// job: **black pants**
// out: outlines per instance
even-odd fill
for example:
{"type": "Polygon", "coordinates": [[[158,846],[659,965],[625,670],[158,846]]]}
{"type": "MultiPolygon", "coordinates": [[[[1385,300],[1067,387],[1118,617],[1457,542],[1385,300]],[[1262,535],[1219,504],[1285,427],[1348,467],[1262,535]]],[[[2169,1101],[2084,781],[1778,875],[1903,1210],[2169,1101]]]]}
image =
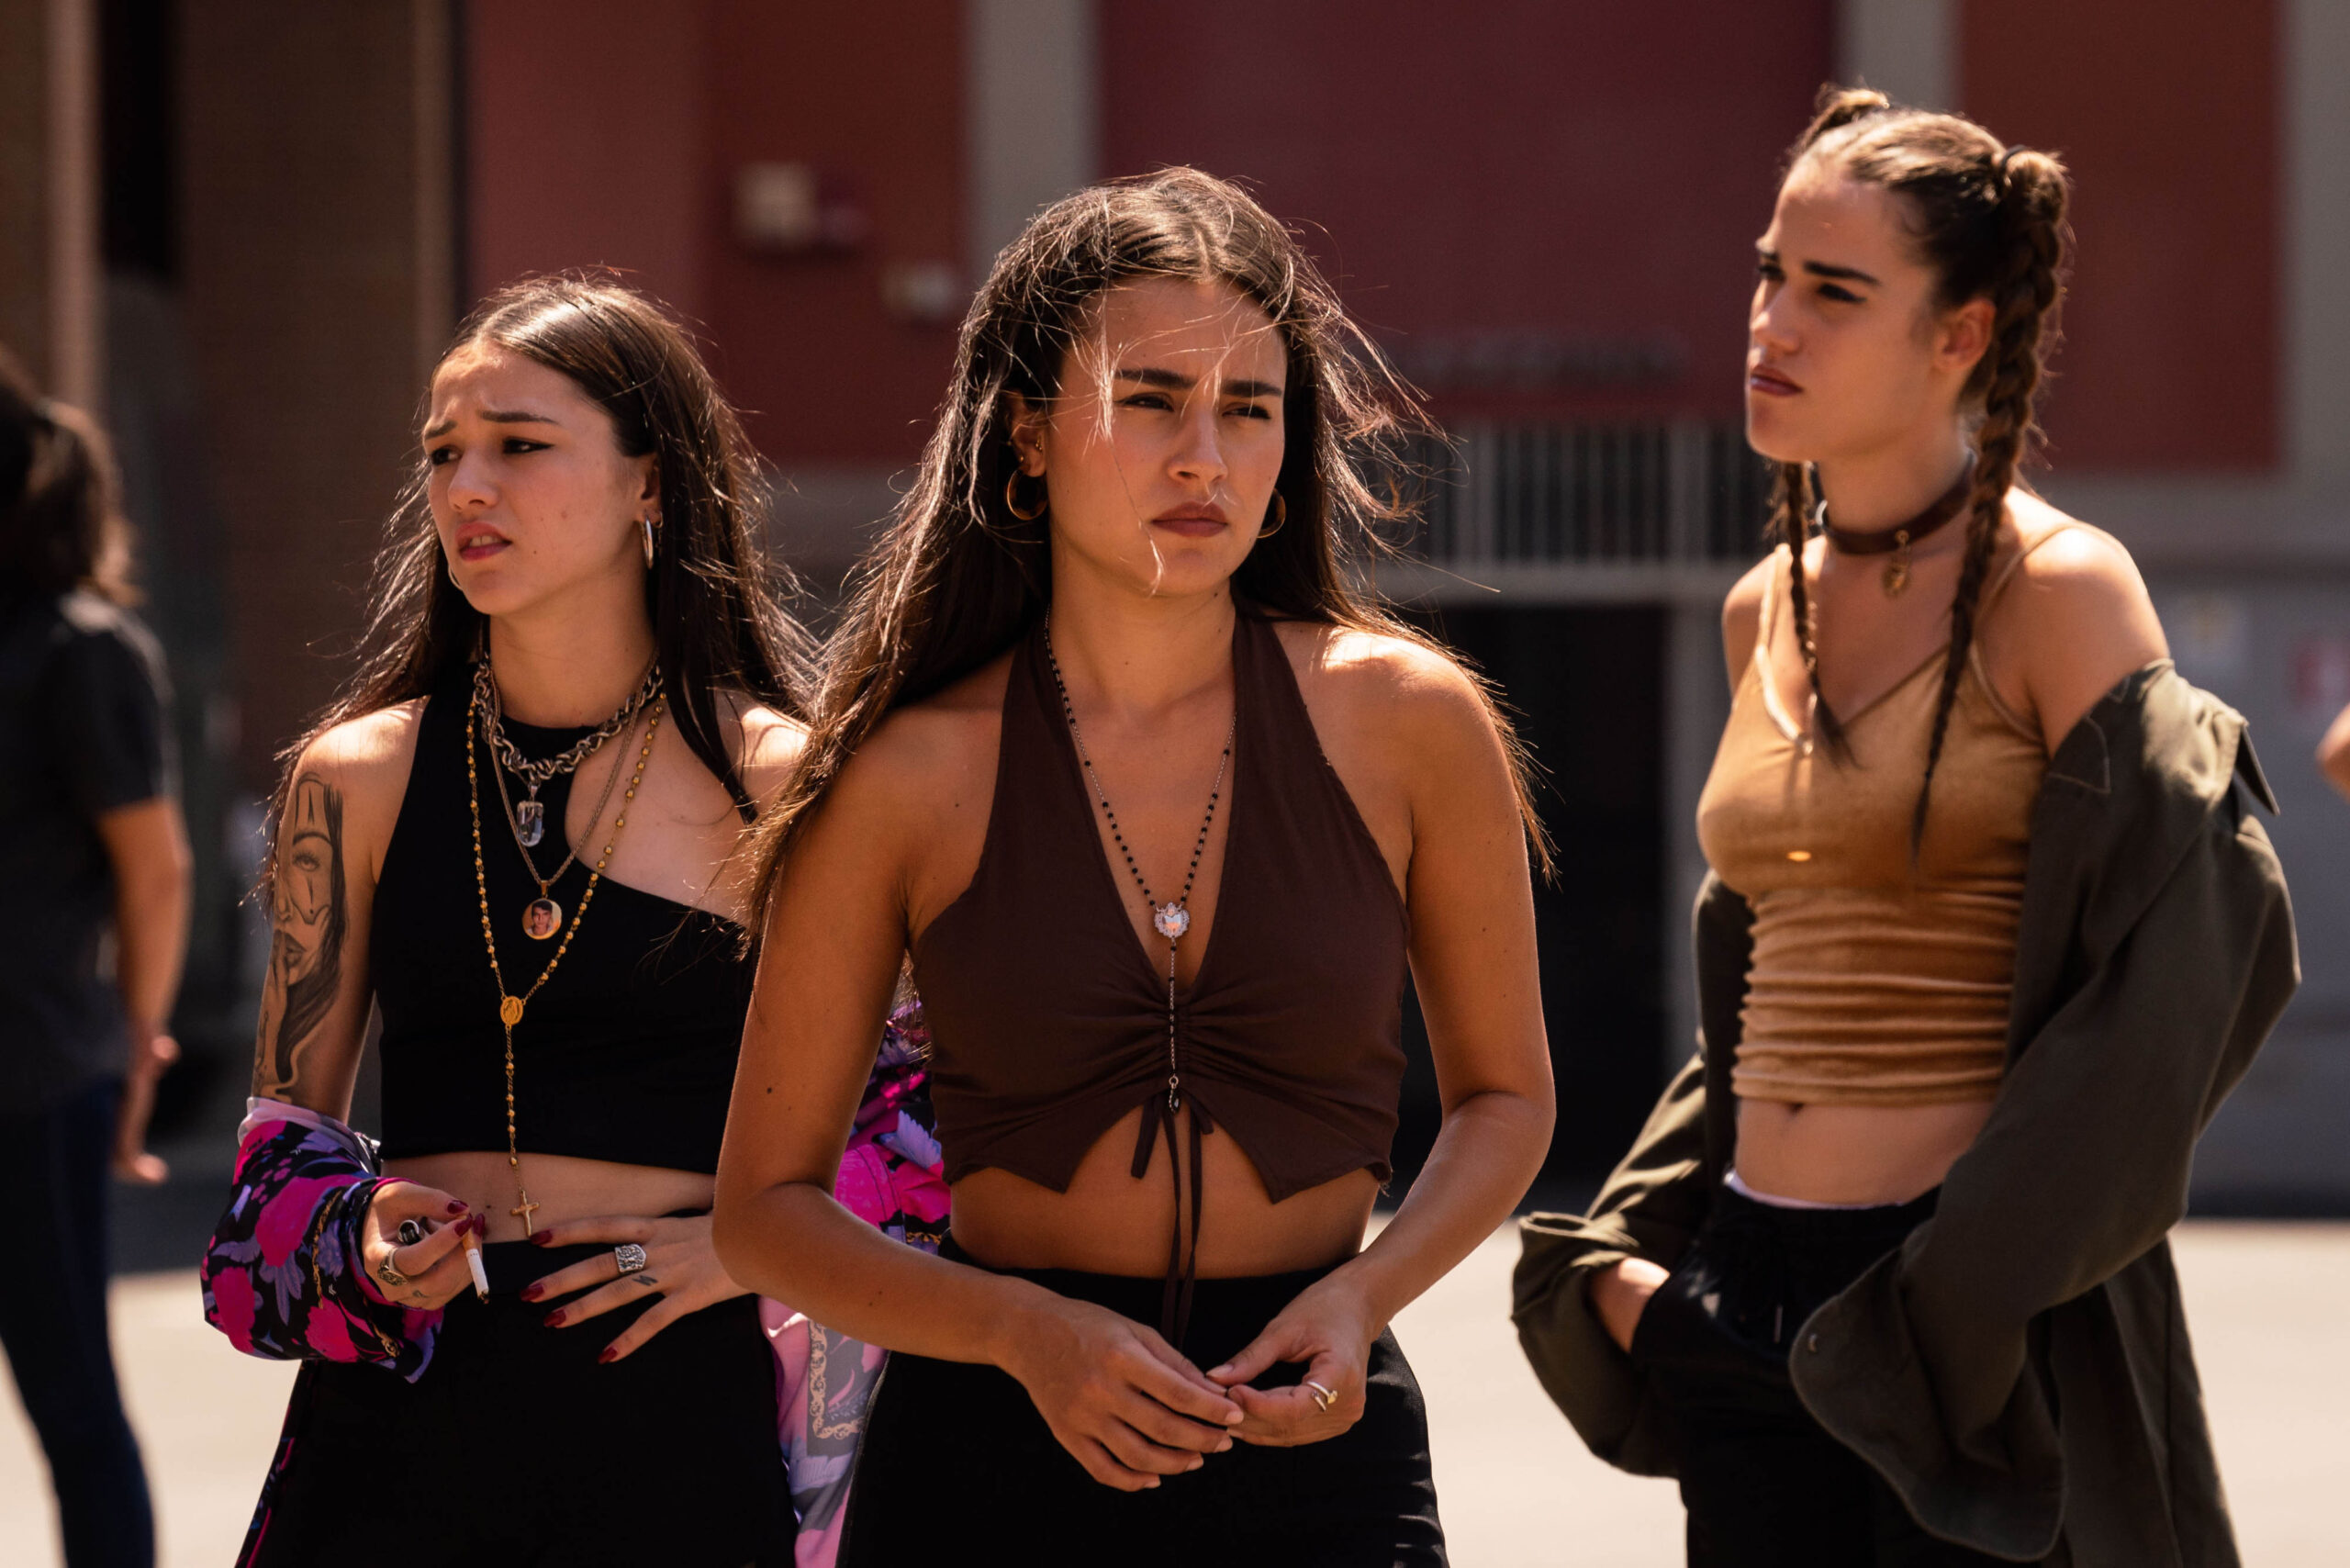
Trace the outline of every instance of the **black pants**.
{"type": "Polygon", "coordinates": [[[153,1562],[153,1525],[149,1494],[138,1448],[123,1412],[110,1351],[107,1302],[107,1185],[121,1084],[110,1080],[95,1082],[48,1112],[0,1116],[0,1186],[11,1202],[10,1242],[17,1258],[0,1298],[0,1333],[23,1405],[42,1443],[56,1491],[65,1560],[71,1568],[145,1568],[153,1562]]]}
{"type": "Polygon", "coordinates": [[[532,1281],[608,1248],[538,1248],[518,1241],[484,1249],[493,1293],[486,1304],[465,1291],[447,1308],[430,1366],[413,1385],[377,1366],[309,1362],[297,1383],[280,1456],[241,1561],[275,1568],[415,1568],[415,1564],[613,1564],[720,1568],[789,1563],[793,1529],[778,1439],[776,1361],[758,1324],[755,1297],[741,1296],[677,1320],[623,1361],[599,1365],[596,1357],[654,1299],[559,1330],[542,1324],[556,1300],[523,1303],[516,1293],[532,1281]]]}
{"type": "Polygon", "coordinates": [[[1796,1394],[1788,1372],[1789,1352],[1807,1318],[1933,1213],[1934,1193],[1905,1204],[1854,1210],[1794,1210],[1761,1204],[1724,1187],[1687,1253],[1645,1309],[1631,1350],[1673,1412],[1690,1568],[1964,1568],[2004,1562],[1927,1534],[1879,1473],[1820,1427],[1796,1394]]]}
{"type": "MultiPolygon", "coordinates": [[[[1365,1417],[1339,1438],[1290,1449],[1238,1444],[1154,1489],[1126,1494],[1097,1482],[1058,1443],[1020,1383],[1000,1369],[893,1353],[868,1409],[840,1563],[897,1568],[910,1562],[1115,1563],[1119,1567],[1278,1564],[1282,1568],[1420,1568],[1446,1563],[1430,1465],[1425,1410],[1416,1383],[1391,1332],[1372,1347],[1365,1417]]],[[[1214,1367],[1238,1351],[1323,1270],[1252,1278],[1199,1281],[1181,1351],[1199,1367],[1214,1367]]],[[[1161,1282],[1061,1271],[1015,1271],[1056,1294],[1101,1305],[1146,1325],[1158,1320],[1161,1282]]],[[[1258,1386],[1295,1385],[1304,1368],[1276,1366],[1258,1386]]]]}

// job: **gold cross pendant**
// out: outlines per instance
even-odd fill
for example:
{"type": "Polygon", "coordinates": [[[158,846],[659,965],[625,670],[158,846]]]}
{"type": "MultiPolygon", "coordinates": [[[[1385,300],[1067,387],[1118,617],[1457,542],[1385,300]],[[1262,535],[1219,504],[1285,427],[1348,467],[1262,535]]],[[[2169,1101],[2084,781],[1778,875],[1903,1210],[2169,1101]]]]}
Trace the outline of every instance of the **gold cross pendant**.
{"type": "Polygon", "coordinates": [[[526,1237],[536,1233],[531,1216],[538,1206],[528,1198],[527,1190],[518,1188],[518,1194],[522,1201],[516,1206],[509,1209],[509,1213],[520,1219],[526,1237]]]}

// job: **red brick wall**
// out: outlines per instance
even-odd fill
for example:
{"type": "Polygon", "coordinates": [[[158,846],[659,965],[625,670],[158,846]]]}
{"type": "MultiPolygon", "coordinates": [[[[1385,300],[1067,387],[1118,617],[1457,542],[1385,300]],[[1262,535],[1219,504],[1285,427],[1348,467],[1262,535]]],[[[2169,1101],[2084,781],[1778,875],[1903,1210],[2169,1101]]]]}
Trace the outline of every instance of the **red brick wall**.
{"type": "Polygon", "coordinates": [[[708,0],[670,0],[655,8],[639,0],[498,0],[464,6],[467,286],[477,296],[529,272],[608,264],[691,318],[702,312],[711,182],[707,166],[708,0]]]}
{"type": "Polygon", "coordinates": [[[1963,100],[1968,111],[2003,138],[2060,151],[2076,176],[2077,267],[2048,417],[2053,459],[2061,470],[2234,470],[2273,468],[2279,459],[2280,158],[2277,6],[2272,0],[1967,0],[1963,8],[1963,100]]]}
{"type": "Polygon", "coordinates": [[[1668,340],[1680,345],[1684,374],[1660,384],[1439,398],[1449,418],[1494,405],[1523,410],[1737,413],[1752,241],[1767,224],[1779,153],[1805,122],[1813,93],[1832,70],[1832,6],[1824,0],[1690,0],[1672,6],[1560,6],[1541,0],[1435,6],[1406,0],[1197,0],[1183,6],[1102,6],[1105,164],[1115,173],[1181,162],[1248,181],[1277,215],[1315,228],[1313,241],[1359,316],[1404,340],[1481,331],[1530,331],[1569,340],[1668,340]]]}

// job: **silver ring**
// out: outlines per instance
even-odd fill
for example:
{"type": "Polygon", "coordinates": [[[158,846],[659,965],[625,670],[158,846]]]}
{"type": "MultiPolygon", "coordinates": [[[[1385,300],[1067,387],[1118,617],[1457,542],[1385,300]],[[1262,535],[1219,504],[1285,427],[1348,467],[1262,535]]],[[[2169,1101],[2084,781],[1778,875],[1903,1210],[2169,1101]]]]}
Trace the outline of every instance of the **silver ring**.
{"type": "Polygon", "coordinates": [[[408,1285],[409,1279],[396,1268],[391,1260],[391,1256],[388,1252],[383,1261],[378,1264],[376,1271],[378,1276],[386,1285],[396,1290],[408,1285]]]}
{"type": "Polygon", "coordinates": [[[397,1233],[398,1243],[403,1246],[412,1246],[423,1240],[426,1234],[419,1221],[413,1217],[400,1221],[397,1233]]]}
{"type": "Polygon", "coordinates": [[[1314,1391],[1314,1398],[1319,1409],[1326,1414],[1329,1411],[1337,1399],[1336,1392],[1311,1379],[1304,1379],[1302,1385],[1314,1391]]]}
{"type": "Polygon", "coordinates": [[[633,1243],[624,1243],[614,1248],[614,1256],[619,1272],[622,1276],[641,1271],[646,1267],[647,1258],[644,1249],[640,1245],[633,1243]]]}

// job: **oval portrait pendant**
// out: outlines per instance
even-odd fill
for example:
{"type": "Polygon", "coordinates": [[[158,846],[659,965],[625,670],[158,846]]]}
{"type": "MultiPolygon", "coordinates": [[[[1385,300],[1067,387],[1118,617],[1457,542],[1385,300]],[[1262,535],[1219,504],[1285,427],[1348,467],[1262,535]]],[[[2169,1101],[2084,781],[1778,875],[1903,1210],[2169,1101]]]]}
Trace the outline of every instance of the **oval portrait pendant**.
{"type": "Polygon", "coordinates": [[[543,896],[526,905],[522,922],[525,932],[532,938],[543,941],[554,937],[563,926],[563,912],[560,905],[550,898],[543,896]]]}
{"type": "Polygon", "coordinates": [[[1154,911],[1153,923],[1156,931],[1171,942],[1179,940],[1188,930],[1191,918],[1186,908],[1180,903],[1170,902],[1159,906],[1154,911]]]}

